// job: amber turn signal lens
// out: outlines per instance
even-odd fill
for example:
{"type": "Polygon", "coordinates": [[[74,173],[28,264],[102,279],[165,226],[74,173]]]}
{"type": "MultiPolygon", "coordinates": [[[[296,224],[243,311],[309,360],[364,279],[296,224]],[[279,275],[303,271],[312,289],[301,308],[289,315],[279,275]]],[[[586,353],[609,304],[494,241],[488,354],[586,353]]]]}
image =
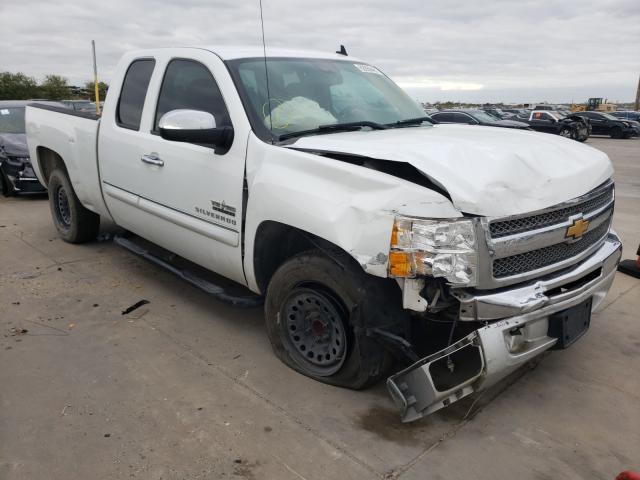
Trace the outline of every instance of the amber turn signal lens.
{"type": "Polygon", "coordinates": [[[410,254],[406,252],[395,252],[391,251],[389,255],[389,271],[392,276],[401,277],[406,277],[411,275],[411,271],[410,254]]]}
{"type": "Polygon", "coordinates": [[[394,222],[392,230],[391,239],[391,246],[397,246],[398,244],[398,227],[397,223],[394,222]]]}

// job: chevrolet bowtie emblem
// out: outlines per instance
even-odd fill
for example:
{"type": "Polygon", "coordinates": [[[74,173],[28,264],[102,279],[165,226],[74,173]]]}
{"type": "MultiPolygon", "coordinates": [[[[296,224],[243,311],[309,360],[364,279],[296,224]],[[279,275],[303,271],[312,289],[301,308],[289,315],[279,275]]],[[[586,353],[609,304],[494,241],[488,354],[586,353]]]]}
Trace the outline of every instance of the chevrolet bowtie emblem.
{"type": "Polygon", "coordinates": [[[566,231],[565,238],[572,238],[573,240],[577,240],[581,238],[588,229],[589,221],[580,218],[573,220],[573,224],[568,227],[566,231]]]}

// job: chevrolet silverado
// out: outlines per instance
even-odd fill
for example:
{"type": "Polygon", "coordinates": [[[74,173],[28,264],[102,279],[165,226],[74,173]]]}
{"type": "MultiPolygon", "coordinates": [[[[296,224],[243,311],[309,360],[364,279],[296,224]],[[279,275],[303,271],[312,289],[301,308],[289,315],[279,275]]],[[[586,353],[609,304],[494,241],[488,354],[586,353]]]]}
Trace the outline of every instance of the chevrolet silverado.
{"type": "MultiPolygon", "coordinates": [[[[242,305],[242,298],[258,298],[264,302],[266,329],[276,355],[288,366],[318,381],[354,389],[363,388],[390,374],[386,384],[405,421],[412,421],[493,384],[548,349],[565,349],[587,332],[592,311],[601,303],[612,283],[621,252],[621,241],[611,229],[614,201],[613,168],[605,153],[565,138],[530,131],[429,122],[421,107],[375,66],[343,54],[251,48],[207,47],[152,49],[124,54],[114,74],[101,117],[44,105],[27,107],[26,126],[30,156],[38,178],[48,189],[53,222],[63,240],[77,244],[96,238],[101,217],[207,271],[212,271],[245,287],[254,296],[242,297],[200,280],[191,271],[172,270],[223,300],[242,305]]],[[[167,262],[127,236],[119,243],[169,268],[167,262]]]]}

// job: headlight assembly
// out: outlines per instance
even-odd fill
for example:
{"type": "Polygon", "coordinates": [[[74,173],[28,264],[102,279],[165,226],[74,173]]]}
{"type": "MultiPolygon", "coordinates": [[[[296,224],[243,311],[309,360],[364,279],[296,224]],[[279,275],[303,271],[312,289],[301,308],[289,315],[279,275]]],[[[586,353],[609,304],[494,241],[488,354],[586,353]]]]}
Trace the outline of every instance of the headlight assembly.
{"type": "Polygon", "coordinates": [[[476,285],[478,257],[474,222],[469,219],[450,219],[444,220],[411,218],[407,217],[396,217],[392,232],[389,260],[389,274],[394,277],[413,278],[417,276],[443,277],[453,285],[468,286],[476,285]]]}

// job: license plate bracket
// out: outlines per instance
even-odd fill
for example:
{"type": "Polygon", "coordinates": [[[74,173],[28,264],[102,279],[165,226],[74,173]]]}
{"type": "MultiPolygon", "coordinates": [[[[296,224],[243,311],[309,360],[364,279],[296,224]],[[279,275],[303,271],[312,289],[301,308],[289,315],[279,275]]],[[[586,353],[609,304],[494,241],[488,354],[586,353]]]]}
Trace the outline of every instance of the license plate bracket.
{"type": "Polygon", "coordinates": [[[576,341],[589,329],[590,323],[593,298],[589,299],[573,307],[556,313],[549,317],[548,336],[559,339],[552,348],[555,349],[566,349],[576,341]]]}

